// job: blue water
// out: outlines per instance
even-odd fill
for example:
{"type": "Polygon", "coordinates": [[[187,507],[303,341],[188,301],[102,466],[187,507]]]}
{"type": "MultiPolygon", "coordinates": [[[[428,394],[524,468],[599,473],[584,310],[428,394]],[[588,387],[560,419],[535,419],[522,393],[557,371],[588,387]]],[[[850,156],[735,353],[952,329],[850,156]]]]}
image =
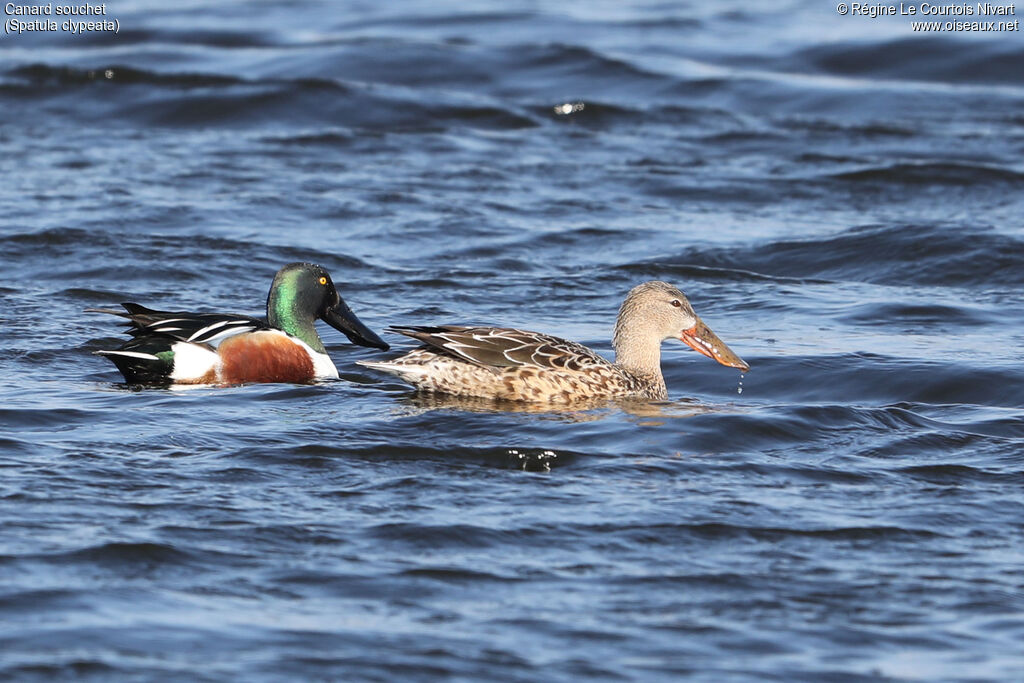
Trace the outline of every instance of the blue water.
{"type": "MultiPolygon", "coordinates": [[[[913,34],[903,18],[839,17],[827,2],[598,3],[298,2],[107,3],[120,34],[28,34],[0,38],[0,539],[0,678],[174,680],[1013,680],[1024,672],[1024,370],[1024,72],[1021,34],[913,34]],[[753,367],[744,377],[670,341],[662,351],[670,402],[537,410],[416,395],[399,381],[353,364],[387,356],[321,328],[341,382],[169,390],[128,388],[110,362],[91,353],[118,341],[120,325],[83,309],[131,300],[160,309],[260,313],[273,272],[296,259],[322,263],[360,319],[379,332],[388,324],[495,323],[559,334],[608,353],[615,310],[630,286],[654,278],[678,284],[714,331],[753,367]]],[[[387,334],[398,352],[410,342],[387,334]]]]}

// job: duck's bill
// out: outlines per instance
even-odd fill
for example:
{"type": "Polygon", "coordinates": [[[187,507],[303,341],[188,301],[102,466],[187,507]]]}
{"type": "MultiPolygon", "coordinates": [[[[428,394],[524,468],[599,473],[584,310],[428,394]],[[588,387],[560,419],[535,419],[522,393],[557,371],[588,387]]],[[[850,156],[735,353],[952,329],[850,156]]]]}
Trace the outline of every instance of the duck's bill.
{"type": "Polygon", "coordinates": [[[326,310],[321,317],[326,323],[345,334],[352,343],[382,350],[389,350],[389,345],[359,320],[343,300],[334,307],[326,310]]]}
{"type": "Polygon", "coordinates": [[[698,318],[696,325],[689,329],[683,330],[680,336],[681,341],[700,353],[726,366],[738,368],[745,372],[749,370],[749,366],[723,342],[698,318]]]}

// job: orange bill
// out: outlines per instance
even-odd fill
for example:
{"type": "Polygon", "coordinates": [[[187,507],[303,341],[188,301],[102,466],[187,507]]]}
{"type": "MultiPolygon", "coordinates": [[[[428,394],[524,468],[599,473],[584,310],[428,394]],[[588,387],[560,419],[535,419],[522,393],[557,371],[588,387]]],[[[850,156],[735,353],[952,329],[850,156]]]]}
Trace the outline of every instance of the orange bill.
{"type": "Polygon", "coordinates": [[[749,366],[723,342],[698,317],[696,325],[681,332],[680,339],[689,346],[700,353],[726,366],[738,368],[745,372],[749,370],[749,366]]]}

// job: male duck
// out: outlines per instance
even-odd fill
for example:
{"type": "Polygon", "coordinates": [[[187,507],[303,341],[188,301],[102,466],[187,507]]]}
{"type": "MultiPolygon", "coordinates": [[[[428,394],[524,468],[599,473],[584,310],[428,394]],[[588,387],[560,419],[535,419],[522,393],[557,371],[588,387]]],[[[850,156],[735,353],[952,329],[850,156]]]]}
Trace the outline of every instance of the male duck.
{"type": "Polygon", "coordinates": [[[452,326],[425,326],[393,327],[389,329],[421,341],[425,345],[389,362],[358,361],[361,365],[394,374],[419,389],[468,396],[515,400],[568,402],[579,399],[626,397],[659,400],[667,399],[667,390],[660,366],[660,348],[663,340],[676,337],[699,352],[727,366],[749,370],[749,366],[731,350],[697,317],[683,292],[666,282],[652,281],[634,287],[620,307],[612,341],[617,361],[612,364],[584,345],[540,333],[507,328],[452,326]]]}
{"type": "Polygon", "coordinates": [[[130,319],[129,333],[133,338],[117,349],[96,351],[115,364],[130,384],[232,384],[256,382],[309,382],[317,379],[338,378],[338,373],[315,329],[314,321],[318,318],[344,333],[353,343],[385,350],[390,347],[359,320],[339,295],[328,273],[321,266],[308,263],[292,263],[282,268],[275,276],[268,295],[266,320],[236,314],[170,312],[152,310],[133,303],[122,303],[127,312],[107,309],[88,309],[89,311],[113,314],[130,319]]]}

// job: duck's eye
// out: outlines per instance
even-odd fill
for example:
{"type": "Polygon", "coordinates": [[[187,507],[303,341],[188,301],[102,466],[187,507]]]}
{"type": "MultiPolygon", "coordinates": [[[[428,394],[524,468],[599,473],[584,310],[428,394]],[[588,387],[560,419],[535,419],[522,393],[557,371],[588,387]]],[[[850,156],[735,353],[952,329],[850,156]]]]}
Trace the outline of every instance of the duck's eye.
{"type": "Polygon", "coordinates": [[[682,304],[681,305],[681,301],[677,299],[673,299],[670,304],[677,308],[680,308],[682,304]]]}
{"type": "Polygon", "coordinates": [[[326,276],[321,276],[319,279],[319,283],[322,285],[326,285],[328,281],[326,276]]]}

